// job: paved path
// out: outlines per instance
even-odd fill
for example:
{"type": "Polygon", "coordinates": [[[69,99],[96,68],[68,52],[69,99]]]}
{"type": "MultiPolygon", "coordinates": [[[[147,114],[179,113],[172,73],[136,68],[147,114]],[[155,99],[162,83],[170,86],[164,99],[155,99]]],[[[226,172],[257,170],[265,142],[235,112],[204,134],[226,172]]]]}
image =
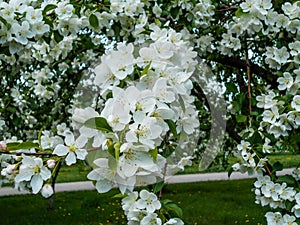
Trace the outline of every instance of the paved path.
{"type": "MultiPolygon", "coordinates": [[[[167,178],[167,183],[173,184],[176,183],[185,183],[198,182],[207,181],[228,180],[236,180],[254,178],[254,176],[250,177],[246,174],[242,174],[238,172],[233,172],[228,179],[228,172],[222,172],[218,173],[201,173],[197,174],[177,175],[167,178]]],[[[95,188],[91,181],[84,181],[82,182],[75,182],[61,183],[57,183],[55,187],[56,192],[73,191],[88,190],[94,190],[95,188]]],[[[16,195],[25,194],[31,194],[25,190],[20,192],[14,188],[8,187],[0,188],[0,196],[16,195]]],[[[277,175],[291,174],[293,168],[289,169],[284,169],[283,171],[277,172],[277,175]]]]}

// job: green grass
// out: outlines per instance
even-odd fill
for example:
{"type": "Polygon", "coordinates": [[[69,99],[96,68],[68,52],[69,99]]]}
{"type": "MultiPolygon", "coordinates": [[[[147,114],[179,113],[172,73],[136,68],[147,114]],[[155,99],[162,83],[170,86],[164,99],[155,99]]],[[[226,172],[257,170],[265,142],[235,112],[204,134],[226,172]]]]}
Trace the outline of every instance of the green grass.
{"type": "Polygon", "coordinates": [[[269,160],[271,164],[276,162],[277,161],[281,162],[282,163],[284,168],[291,168],[299,166],[300,162],[300,154],[284,153],[285,154],[279,153],[277,154],[272,154],[268,156],[269,160]]]}
{"type": "MultiPolygon", "coordinates": [[[[126,219],[121,211],[120,199],[111,199],[110,197],[117,193],[117,190],[113,190],[106,194],[99,194],[95,191],[83,191],[77,192],[57,193],[54,203],[54,210],[48,210],[49,200],[44,199],[40,196],[27,195],[25,196],[16,196],[0,197],[0,212],[1,224],[27,225],[74,224],[87,224],[91,225],[98,224],[126,224],[126,219]]],[[[179,205],[183,210],[185,223],[194,225],[198,224],[207,225],[223,225],[246,224],[252,225],[265,224],[264,220],[264,215],[266,211],[254,203],[254,195],[251,191],[253,180],[241,180],[239,181],[221,181],[168,185],[164,191],[163,198],[170,199],[179,205]]]]}
{"type": "Polygon", "coordinates": [[[77,165],[68,166],[64,166],[61,168],[56,181],[57,183],[64,182],[85,181],[87,180],[87,175],[91,170],[91,168],[90,167],[79,164],[75,164],[77,165]]]}

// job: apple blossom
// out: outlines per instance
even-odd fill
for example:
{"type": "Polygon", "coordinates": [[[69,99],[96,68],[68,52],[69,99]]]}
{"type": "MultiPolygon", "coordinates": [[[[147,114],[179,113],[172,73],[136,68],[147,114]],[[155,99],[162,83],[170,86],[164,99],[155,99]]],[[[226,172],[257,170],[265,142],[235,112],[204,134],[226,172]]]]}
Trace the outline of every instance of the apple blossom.
{"type": "Polygon", "coordinates": [[[44,166],[41,158],[32,158],[28,156],[24,155],[22,157],[22,163],[20,167],[20,171],[19,174],[17,174],[15,178],[15,182],[19,183],[22,182],[29,182],[30,180],[30,185],[34,194],[38,193],[41,189],[44,181],[50,178],[51,174],[51,172],[44,166]]]}
{"type": "Polygon", "coordinates": [[[73,133],[69,132],[67,133],[65,133],[65,142],[66,146],[62,144],[58,144],[55,148],[53,152],[53,154],[55,154],[59,156],[66,156],[65,160],[67,165],[70,165],[76,163],[76,158],[82,160],[84,160],[87,154],[87,151],[84,149],[83,148],[85,145],[87,140],[85,139],[87,138],[82,137],[75,140],[74,137],[73,133]]]}

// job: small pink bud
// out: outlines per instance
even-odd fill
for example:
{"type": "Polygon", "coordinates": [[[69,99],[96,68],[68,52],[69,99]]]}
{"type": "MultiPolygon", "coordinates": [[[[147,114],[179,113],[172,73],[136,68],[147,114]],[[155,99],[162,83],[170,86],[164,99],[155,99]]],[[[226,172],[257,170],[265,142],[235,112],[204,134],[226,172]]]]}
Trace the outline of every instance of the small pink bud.
{"type": "Polygon", "coordinates": [[[14,165],[8,164],[6,168],[6,172],[7,174],[12,175],[14,172],[16,168],[16,166],[14,165]]]}
{"type": "Polygon", "coordinates": [[[42,189],[41,192],[42,196],[46,198],[47,198],[53,195],[54,193],[52,186],[49,184],[45,184],[42,189]]]}
{"type": "Polygon", "coordinates": [[[7,146],[5,142],[6,141],[0,141],[0,150],[6,150],[7,146]]]}
{"type": "Polygon", "coordinates": [[[49,159],[48,161],[47,159],[47,164],[48,168],[52,169],[53,168],[55,167],[56,163],[57,162],[53,159],[49,159]]]}

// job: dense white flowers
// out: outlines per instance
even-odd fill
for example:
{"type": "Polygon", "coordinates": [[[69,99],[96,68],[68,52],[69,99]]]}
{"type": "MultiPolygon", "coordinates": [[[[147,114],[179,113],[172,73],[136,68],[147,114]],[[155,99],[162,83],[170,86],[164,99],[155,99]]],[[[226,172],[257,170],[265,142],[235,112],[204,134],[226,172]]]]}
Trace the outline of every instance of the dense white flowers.
{"type": "MultiPolygon", "coordinates": [[[[162,220],[158,216],[157,212],[161,209],[161,204],[156,195],[144,189],[139,192],[132,192],[122,199],[122,207],[128,220],[128,224],[133,224],[137,223],[146,225],[151,224],[155,224],[159,225],[162,224],[162,220]]],[[[172,218],[163,224],[177,224],[179,225],[184,223],[178,218],[172,218]]]]}
{"type": "MultiPolygon", "coordinates": [[[[102,109],[98,115],[105,119],[115,134],[100,131],[100,139],[94,136],[94,147],[100,147],[109,154],[108,159],[96,159],[94,163],[98,166],[87,177],[97,181],[96,186],[99,192],[109,191],[116,183],[122,192],[132,191],[134,186],[138,185],[154,183],[163,178],[165,161],[163,149],[159,149],[167,132],[171,135],[175,133],[191,135],[199,125],[197,117],[197,112],[193,103],[193,99],[189,96],[192,86],[190,79],[193,69],[195,53],[189,50],[182,52],[183,48],[189,47],[178,32],[177,38],[181,42],[172,42],[173,38],[177,34],[172,30],[160,29],[153,25],[148,46],[135,47],[131,44],[119,44],[116,50],[109,51],[102,58],[101,64],[96,67],[94,84],[99,87],[103,102],[102,109]],[[168,120],[174,120],[175,130],[170,131],[168,120]],[[95,146],[95,138],[101,141],[95,146]],[[142,74],[134,68],[141,68],[142,74]],[[123,82],[123,88],[118,87],[123,82]],[[138,52],[137,56],[132,52],[138,52]],[[187,100],[182,102],[182,98],[187,100]],[[111,168],[113,173],[109,172],[111,168]]],[[[85,122],[87,118],[80,119],[79,112],[88,110],[87,109],[76,109],[73,117],[75,121],[85,122]]],[[[81,137],[87,137],[84,125],[80,130],[81,137]]],[[[183,162],[174,166],[182,168],[183,162]]],[[[97,116],[97,112],[91,112],[97,116]]]]}

